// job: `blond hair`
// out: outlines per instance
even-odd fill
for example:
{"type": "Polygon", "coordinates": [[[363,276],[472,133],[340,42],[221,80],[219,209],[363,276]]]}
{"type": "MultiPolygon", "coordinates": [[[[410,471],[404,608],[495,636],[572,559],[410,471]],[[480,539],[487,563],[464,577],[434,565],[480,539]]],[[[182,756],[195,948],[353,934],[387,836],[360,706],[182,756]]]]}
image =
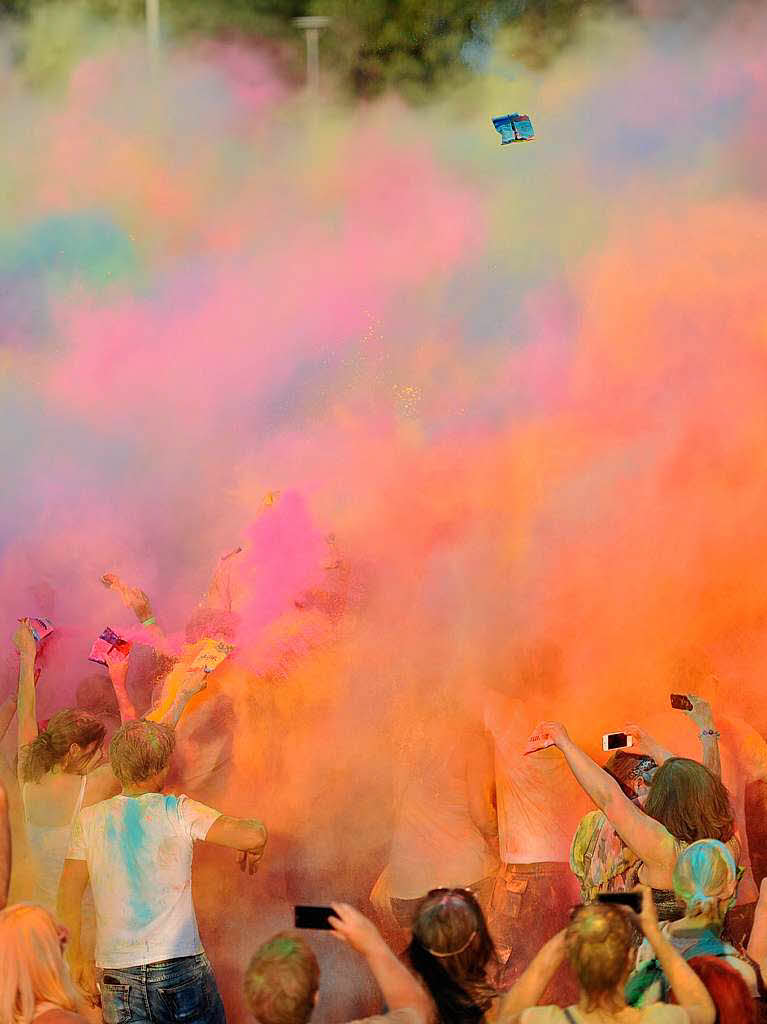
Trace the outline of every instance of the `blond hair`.
{"type": "Polygon", "coordinates": [[[43,907],[29,903],[19,903],[0,911],[0,1021],[4,1024],[28,1024],[33,1020],[37,1004],[47,1002],[66,1010],[77,1012],[80,1005],[78,993],[70,978],[62,954],[59,935],[53,917],[43,907]]]}
{"type": "Polygon", "coordinates": [[[141,783],[164,770],[168,764],[175,748],[175,733],[172,727],[163,723],[141,719],[129,721],[120,728],[111,741],[109,751],[112,770],[117,779],[123,786],[141,783]]]}
{"type": "Polygon", "coordinates": [[[704,916],[718,919],[722,917],[720,903],[733,895],[737,884],[737,870],[733,856],[724,844],[715,839],[702,839],[688,846],[678,857],[673,874],[673,886],[676,893],[686,905],[687,917],[704,916]]]}
{"type": "Polygon", "coordinates": [[[600,997],[610,994],[617,989],[625,977],[635,932],[628,916],[616,907],[608,904],[592,903],[575,909],[566,936],[566,946],[570,962],[587,1000],[587,1009],[590,1013],[597,1005],[600,997]]]}

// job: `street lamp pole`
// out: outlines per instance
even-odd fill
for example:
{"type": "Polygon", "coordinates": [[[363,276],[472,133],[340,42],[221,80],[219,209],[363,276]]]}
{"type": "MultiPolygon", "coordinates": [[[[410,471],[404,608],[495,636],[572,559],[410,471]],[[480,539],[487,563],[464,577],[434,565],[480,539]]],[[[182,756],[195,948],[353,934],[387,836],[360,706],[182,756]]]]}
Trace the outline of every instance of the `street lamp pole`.
{"type": "Polygon", "coordinates": [[[306,82],[307,92],[314,95],[319,91],[320,77],[319,54],[319,35],[321,30],[329,25],[331,18],[322,16],[307,16],[293,19],[293,23],[296,27],[304,30],[306,41],[306,57],[307,77],[306,82]]]}
{"type": "Polygon", "coordinates": [[[146,30],[148,50],[153,58],[158,54],[160,42],[160,0],[146,0],[146,30]]]}

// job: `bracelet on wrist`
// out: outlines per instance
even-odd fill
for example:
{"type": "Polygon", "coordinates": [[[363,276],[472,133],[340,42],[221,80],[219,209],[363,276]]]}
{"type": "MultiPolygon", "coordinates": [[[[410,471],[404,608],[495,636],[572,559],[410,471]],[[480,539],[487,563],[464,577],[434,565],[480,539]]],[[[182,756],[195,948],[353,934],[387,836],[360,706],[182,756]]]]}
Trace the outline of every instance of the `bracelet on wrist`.
{"type": "Polygon", "coordinates": [[[156,616],[152,615],[145,620],[141,621],[141,625],[145,627],[156,624],[156,616]]]}
{"type": "Polygon", "coordinates": [[[701,731],[700,736],[701,740],[707,737],[712,737],[718,739],[721,737],[721,733],[714,729],[706,729],[701,731]]]}

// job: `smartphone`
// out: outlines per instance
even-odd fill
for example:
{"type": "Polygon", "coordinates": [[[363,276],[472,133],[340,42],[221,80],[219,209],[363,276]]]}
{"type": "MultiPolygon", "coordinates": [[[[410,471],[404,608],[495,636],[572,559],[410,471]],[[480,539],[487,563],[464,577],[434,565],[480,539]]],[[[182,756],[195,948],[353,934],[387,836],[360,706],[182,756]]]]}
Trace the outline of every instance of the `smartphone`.
{"type": "Polygon", "coordinates": [[[625,905],[632,909],[635,913],[640,914],[642,909],[642,893],[632,892],[612,892],[598,894],[597,901],[603,903],[625,905]]]}
{"type": "Polygon", "coordinates": [[[633,737],[622,732],[603,734],[602,741],[603,751],[606,751],[633,746],[633,737]]]}
{"type": "Polygon", "coordinates": [[[88,660],[107,667],[106,655],[115,654],[123,660],[127,659],[131,648],[130,642],[124,640],[108,626],[93,644],[88,660]]]}
{"type": "Polygon", "coordinates": [[[294,907],[294,926],[298,929],[332,930],[332,926],[330,923],[330,917],[338,917],[331,907],[298,905],[294,907]]]}
{"type": "Polygon", "coordinates": [[[689,711],[693,709],[693,704],[685,694],[670,694],[670,700],[672,708],[682,710],[689,711]]]}

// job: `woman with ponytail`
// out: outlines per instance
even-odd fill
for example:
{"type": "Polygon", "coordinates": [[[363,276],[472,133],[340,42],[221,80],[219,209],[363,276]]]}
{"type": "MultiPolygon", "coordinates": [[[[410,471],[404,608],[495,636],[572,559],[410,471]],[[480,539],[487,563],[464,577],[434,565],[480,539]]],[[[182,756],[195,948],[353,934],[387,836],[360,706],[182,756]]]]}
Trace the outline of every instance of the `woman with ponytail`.
{"type": "MultiPolygon", "coordinates": [[[[725,915],[734,899],[739,875],[732,855],[727,847],[717,840],[707,839],[693,843],[680,853],[673,875],[674,892],[686,908],[686,914],[678,921],[664,923],[662,930],[669,942],[688,962],[697,957],[718,957],[722,963],[736,970],[747,986],[751,998],[759,998],[762,989],[760,972],[754,961],[722,938],[725,915]]],[[[651,950],[644,943],[639,951],[636,968],[627,985],[627,999],[632,1005],[646,1005],[667,998],[668,988],[665,977],[651,950]]]]}
{"type": "Polygon", "coordinates": [[[35,675],[36,643],[28,624],[24,619],[16,630],[14,641],[20,656],[18,702],[18,775],[22,796],[27,844],[35,875],[34,884],[35,901],[55,913],[58,885],[74,821],[80,809],[115,795],[121,789],[109,766],[102,766],[105,728],[95,717],[83,711],[67,709],[56,713],[41,732],[38,728],[36,712],[35,675]]]}

